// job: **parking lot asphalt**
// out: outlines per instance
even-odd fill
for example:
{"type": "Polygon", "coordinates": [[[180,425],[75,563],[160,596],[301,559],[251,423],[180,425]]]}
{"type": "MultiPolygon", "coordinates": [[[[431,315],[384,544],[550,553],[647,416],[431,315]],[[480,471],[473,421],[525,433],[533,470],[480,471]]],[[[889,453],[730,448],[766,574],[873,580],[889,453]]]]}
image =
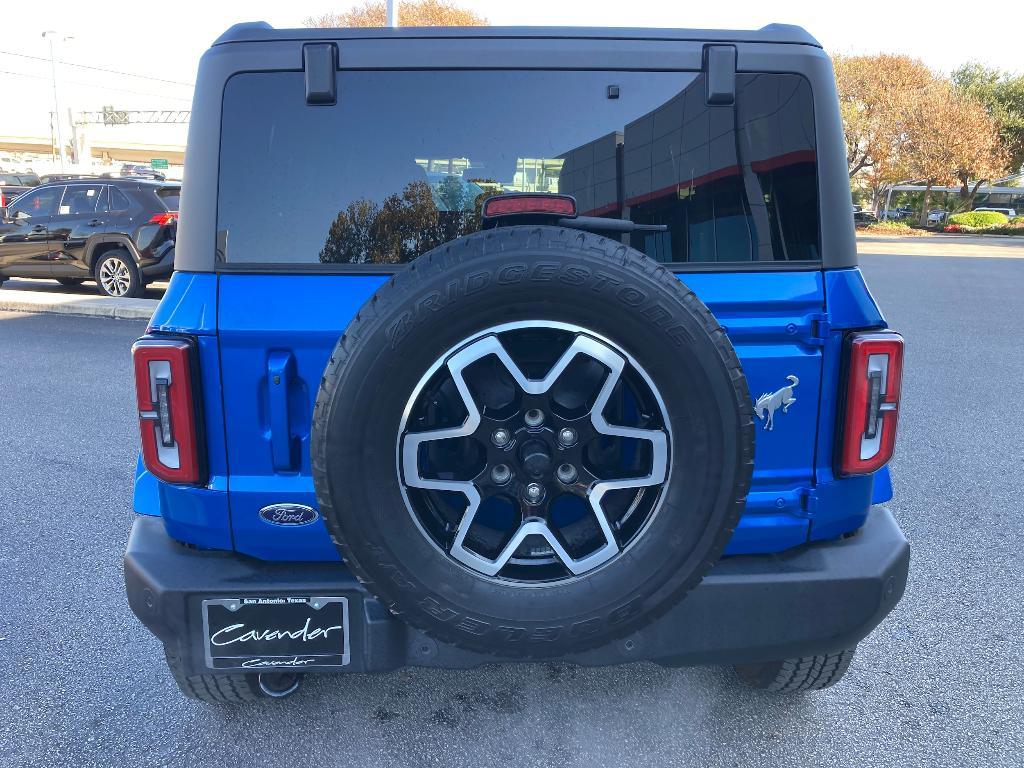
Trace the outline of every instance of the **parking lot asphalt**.
{"type": "Polygon", "coordinates": [[[744,688],[723,668],[665,669],[648,664],[589,670],[558,664],[486,667],[466,672],[408,669],[388,675],[314,679],[290,700],[243,708],[207,706],[181,697],[164,666],[159,645],[134,619],[124,600],[120,560],[131,521],[131,487],[137,439],[128,347],[142,323],[0,312],[0,766],[306,766],[1020,766],[1024,749],[1024,558],[1021,554],[1024,437],[1022,316],[1024,308],[1024,262],[1010,259],[914,256],[864,256],[862,266],[891,326],[905,333],[907,344],[901,435],[893,468],[897,498],[891,506],[913,545],[910,585],[902,604],[861,646],[845,681],[825,692],[785,698],[744,688]]]}

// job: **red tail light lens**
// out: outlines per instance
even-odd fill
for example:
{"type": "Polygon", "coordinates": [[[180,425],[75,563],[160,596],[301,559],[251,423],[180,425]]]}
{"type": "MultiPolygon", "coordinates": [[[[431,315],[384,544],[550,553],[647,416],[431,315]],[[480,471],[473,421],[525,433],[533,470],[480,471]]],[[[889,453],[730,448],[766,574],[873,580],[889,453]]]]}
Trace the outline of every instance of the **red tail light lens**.
{"type": "Polygon", "coordinates": [[[177,211],[167,211],[169,212],[160,213],[153,215],[149,221],[149,223],[153,223],[161,225],[165,225],[177,220],[179,215],[177,211]]]}
{"type": "Polygon", "coordinates": [[[197,425],[197,410],[193,387],[192,343],[184,339],[146,338],[138,339],[132,348],[135,376],[143,460],[146,467],[157,478],[171,483],[198,484],[203,480],[197,425]]]}
{"type": "Polygon", "coordinates": [[[849,339],[848,384],[839,470],[842,475],[868,474],[884,466],[892,457],[896,437],[903,359],[903,339],[899,334],[889,331],[857,334],[849,339]]]}
{"type": "Polygon", "coordinates": [[[575,217],[577,212],[575,199],[567,195],[541,194],[510,194],[496,196],[485,199],[482,210],[482,216],[489,218],[514,214],[553,214],[568,217],[575,217]]]}

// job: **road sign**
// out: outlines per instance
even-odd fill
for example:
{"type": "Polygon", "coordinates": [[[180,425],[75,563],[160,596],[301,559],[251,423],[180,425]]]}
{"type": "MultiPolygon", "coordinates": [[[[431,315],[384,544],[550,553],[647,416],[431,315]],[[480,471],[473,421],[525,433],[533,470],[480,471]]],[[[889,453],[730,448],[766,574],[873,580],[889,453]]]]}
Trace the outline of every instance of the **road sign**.
{"type": "Polygon", "coordinates": [[[168,169],[169,163],[167,159],[157,158],[152,158],[150,164],[152,169],[168,169]]]}

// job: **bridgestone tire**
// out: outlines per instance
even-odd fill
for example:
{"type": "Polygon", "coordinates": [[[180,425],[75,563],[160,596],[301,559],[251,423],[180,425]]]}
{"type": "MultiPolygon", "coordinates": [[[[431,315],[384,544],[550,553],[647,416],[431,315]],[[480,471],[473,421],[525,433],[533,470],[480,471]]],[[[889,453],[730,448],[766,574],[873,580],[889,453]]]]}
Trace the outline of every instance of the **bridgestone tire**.
{"type": "Polygon", "coordinates": [[[311,452],[318,503],[336,545],[355,575],[395,614],[447,644],[506,657],[553,657],[590,649],[631,634],[675,605],[719,559],[745,504],[753,466],[754,430],[752,406],[746,381],[728,337],[707,308],[675,275],[640,253],[616,241],[573,229],[519,226],[478,232],[426,253],[382,286],[357,314],[338,343],[325,370],[315,405],[311,452]],[[657,511],[644,534],[607,564],[574,579],[528,587],[484,576],[462,565],[428,539],[405,504],[395,452],[405,407],[421,378],[446,352],[473,335],[505,323],[530,319],[575,325],[608,339],[640,364],[661,393],[672,432],[673,457],[657,511]]]}
{"type": "Polygon", "coordinates": [[[855,647],[838,653],[811,656],[753,665],[736,665],[735,670],[742,681],[752,687],[777,692],[789,693],[824,689],[837,683],[846,673],[855,653],[855,647]]]}

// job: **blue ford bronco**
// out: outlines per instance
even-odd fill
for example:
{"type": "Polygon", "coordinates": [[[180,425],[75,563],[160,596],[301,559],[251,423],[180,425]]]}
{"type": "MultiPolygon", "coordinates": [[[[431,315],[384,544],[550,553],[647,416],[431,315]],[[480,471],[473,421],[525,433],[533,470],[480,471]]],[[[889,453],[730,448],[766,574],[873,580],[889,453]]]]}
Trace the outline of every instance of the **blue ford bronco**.
{"type": "Polygon", "coordinates": [[[131,609],[162,643],[172,675],[185,695],[218,703],[288,696],[308,673],[382,673],[406,665],[458,668],[489,662],[555,659],[588,666],[649,660],[664,665],[729,664],[748,685],[785,692],[823,688],[843,677],[860,642],[902,598],[908,573],[909,545],[887,509],[902,371],[902,337],[888,329],[858,269],[842,130],[830,60],[803,29],[774,25],[755,31],[507,28],[279,30],[249,22],[229,29],[202,58],[192,113],[174,275],[146,334],[133,347],[142,446],[124,574],[131,609]]]}

